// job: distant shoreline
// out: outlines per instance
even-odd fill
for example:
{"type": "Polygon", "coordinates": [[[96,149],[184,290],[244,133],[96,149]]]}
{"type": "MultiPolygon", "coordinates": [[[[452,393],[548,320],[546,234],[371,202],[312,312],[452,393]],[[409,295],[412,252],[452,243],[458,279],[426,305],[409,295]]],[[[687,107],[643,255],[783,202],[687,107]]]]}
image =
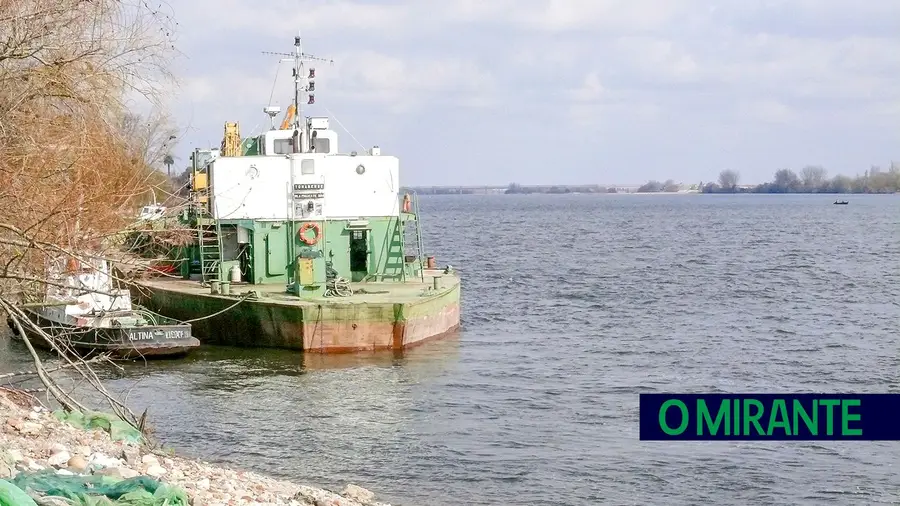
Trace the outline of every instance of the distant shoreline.
{"type": "Polygon", "coordinates": [[[900,192],[891,191],[879,192],[811,192],[798,191],[794,192],[773,192],[751,191],[723,192],[706,192],[694,190],[671,192],[660,191],[656,192],[621,191],[614,192],[598,191],[525,191],[508,192],[505,187],[501,189],[490,187],[479,188],[473,187],[401,187],[401,193],[408,192],[420,195],[602,195],[625,195],[648,196],[675,195],[683,196],[690,195],[807,195],[830,196],[853,195],[898,195],[900,192]]]}

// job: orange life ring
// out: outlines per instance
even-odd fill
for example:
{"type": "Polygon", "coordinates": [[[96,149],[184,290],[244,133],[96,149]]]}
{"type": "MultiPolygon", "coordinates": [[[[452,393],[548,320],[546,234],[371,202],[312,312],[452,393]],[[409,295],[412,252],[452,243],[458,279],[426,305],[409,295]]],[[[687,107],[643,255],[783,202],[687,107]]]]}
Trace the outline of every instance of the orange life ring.
{"type": "Polygon", "coordinates": [[[321,236],[321,229],[319,224],[314,222],[304,222],[301,226],[298,232],[298,236],[300,240],[304,243],[308,245],[315,245],[319,240],[321,236]],[[311,239],[306,237],[305,233],[312,228],[315,232],[315,236],[311,239]]]}

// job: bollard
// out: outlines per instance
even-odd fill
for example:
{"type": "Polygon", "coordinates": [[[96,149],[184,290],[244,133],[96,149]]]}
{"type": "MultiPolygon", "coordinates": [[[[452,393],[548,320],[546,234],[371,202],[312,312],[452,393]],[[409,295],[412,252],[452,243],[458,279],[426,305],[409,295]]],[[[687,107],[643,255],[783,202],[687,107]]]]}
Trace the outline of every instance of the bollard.
{"type": "Polygon", "coordinates": [[[220,285],[218,280],[214,280],[210,281],[210,293],[213,294],[219,294],[220,292],[220,285]]]}
{"type": "Polygon", "coordinates": [[[433,279],[433,288],[434,290],[438,290],[440,287],[440,282],[441,276],[434,276],[433,279]]]}
{"type": "Polygon", "coordinates": [[[230,295],[230,282],[228,281],[222,281],[220,282],[221,290],[221,294],[224,295],[230,295]]]}

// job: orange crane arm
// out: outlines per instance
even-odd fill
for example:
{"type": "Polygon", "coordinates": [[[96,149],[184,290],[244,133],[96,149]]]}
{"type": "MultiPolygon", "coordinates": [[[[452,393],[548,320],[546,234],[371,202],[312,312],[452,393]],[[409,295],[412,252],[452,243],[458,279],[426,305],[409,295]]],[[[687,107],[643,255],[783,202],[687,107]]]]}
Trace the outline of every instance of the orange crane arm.
{"type": "Polygon", "coordinates": [[[291,103],[285,113],[285,115],[280,127],[281,130],[288,130],[293,119],[295,112],[295,105],[291,103]]]}

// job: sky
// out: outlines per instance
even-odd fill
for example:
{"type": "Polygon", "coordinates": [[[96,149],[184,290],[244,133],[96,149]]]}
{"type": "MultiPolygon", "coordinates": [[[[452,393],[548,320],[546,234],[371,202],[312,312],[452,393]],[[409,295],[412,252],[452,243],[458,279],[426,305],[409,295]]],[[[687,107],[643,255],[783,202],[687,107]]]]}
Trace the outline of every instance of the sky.
{"type": "Polygon", "coordinates": [[[295,33],[302,31],[304,51],[335,63],[316,62],[316,105],[304,107],[304,115],[331,116],[343,153],[379,145],[383,154],[398,156],[403,185],[638,184],[654,179],[692,183],[715,180],[722,169],[739,170],[742,185],[769,181],[777,169],[822,165],[832,174],[854,175],[900,158],[900,0],[445,0],[266,0],[169,0],[178,27],[176,45],[182,55],[171,62],[179,83],[167,99],[182,132],[175,153],[179,165],[186,166],[192,148],[220,145],[225,121],[239,121],[243,137],[270,128],[263,108],[271,103],[286,109],[292,98],[291,66],[262,51],[292,52],[295,33]]]}

